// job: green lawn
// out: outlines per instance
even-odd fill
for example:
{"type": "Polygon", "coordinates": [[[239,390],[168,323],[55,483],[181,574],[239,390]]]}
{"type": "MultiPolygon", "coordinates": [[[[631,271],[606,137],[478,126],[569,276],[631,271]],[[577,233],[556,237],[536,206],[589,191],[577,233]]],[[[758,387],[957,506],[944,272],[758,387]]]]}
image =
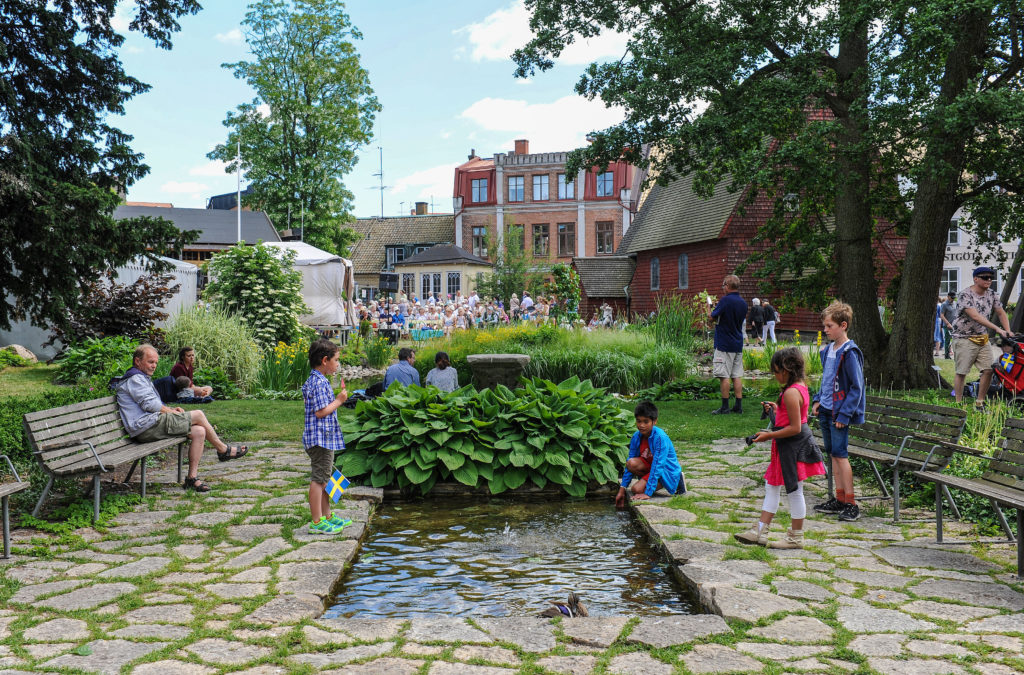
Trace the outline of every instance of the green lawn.
{"type": "MultiPolygon", "coordinates": [[[[667,401],[655,402],[659,410],[659,417],[657,424],[677,443],[677,450],[682,451],[681,443],[696,445],[706,444],[721,438],[743,438],[766,426],[766,420],[760,420],[761,408],[757,400],[745,401],[743,414],[711,415],[711,411],[718,407],[719,399],[696,401],[667,401]]],[[[632,403],[627,407],[632,410],[632,403]]]]}
{"type": "Polygon", "coordinates": [[[41,394],[58,389],[60,386],[52,383],[53,378],[56,374],[57,370],[56,366],[40,364],[24,367],[8,367],[0,371],[0,396],[21,396],[41,394]]]}
{"type": "MultiPolygon", "coordinates": [[[[303,401],[233,400],[215,402],[199,406],[184,406],[188,409],[200,409],[204,411],[217,430],[218,434],[231,441],[263,441],[301,443],[304,423],[303,401]]],[[[342,408],[338,411],[339,419],[354,413],[350,409],[342,408]]]]}

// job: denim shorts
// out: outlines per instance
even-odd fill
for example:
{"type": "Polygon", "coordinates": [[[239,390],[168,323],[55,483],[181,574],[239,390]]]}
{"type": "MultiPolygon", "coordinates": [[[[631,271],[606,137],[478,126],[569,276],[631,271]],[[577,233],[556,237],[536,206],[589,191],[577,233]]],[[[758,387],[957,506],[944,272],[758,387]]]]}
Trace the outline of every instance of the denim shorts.
{"type": "Polygon", "coordinates": [[[819,407],[818,420],[822,435],[824,449],[824,453],[834,458],[838,458],[843,459],[848,458],[848,449],[849,425],[845,426],[841,429],[837,429],[833,424],[832,411],[819,407]]]}

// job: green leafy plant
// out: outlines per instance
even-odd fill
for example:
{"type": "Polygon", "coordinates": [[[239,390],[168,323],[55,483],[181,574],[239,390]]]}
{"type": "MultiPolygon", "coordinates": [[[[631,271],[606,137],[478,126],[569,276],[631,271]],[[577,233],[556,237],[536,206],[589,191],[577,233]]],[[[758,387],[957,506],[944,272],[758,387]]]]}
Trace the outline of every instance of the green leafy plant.
{"type": "Polygon", "coordinates": [[[221,368],[216,367],[205,366],[195,369],[194,376],[195,383],[204,386],[211,386],[213,390],[212,396],[217,399],[223,400],[239,398],[242,393],[238,386],[231,380],[221,368]]]}
{"type": "Polygon", "coordinates": [[[700,299],[686,300],[676,294],[659,297],[657,305],[657,311],[650,327],[656,343],[660,345],[671,345],[687,353],[693,353],[699,330],[696,318],[700,299]]]}
{"type": "Polygon", "coordinates": [[[280,342],[271,350],[266,352],[262,361],[256,383],[259,390],[284,392],[299,389],[309,376],[310,370],[308,359],[309,343],[302,339],[292,344],[280,342]]]}
{"type": "Polygon", "coordinates": [[[343,425],[347,446],[338,463],[347,477],[367,476],[374,487],[395,485],[407,491],[416,488],[424,495],[440,480],[454,480],[471,487],[486,485],[492,494],[521,487],[528,480],[541,489],[553,483],[574,497],[582,497],[591,482],[607,483],[616,481],[626,457],[631,417],[606,391],[574,377],[557,384],[538,378],[522,378],[522,388],[511,390],[503,386],[480,391],[468,386],[447,394],[431,387],[392,385],[382,397],[357,404],[355,416],[343,425]]]}
{"type": "Polygon", "coordinates": [[[58,371],[57,379],[63,383],[75,384],[92,380],[105,383],[109,378],[121,375],[132,366],[132,355],[138,344],[133,340],[123,336],[115,336],[100,338],[86,338],[68,349],[57,359],[58,371]]]}
{"type": "Polygon", "coordinates": [[[389,364],[393,356],[393,347],[389,341],[385,338],[376,338],[370,337],[365,340],[363,344],[368,365],[372,368],[381,368],[389,364]]]}
{"type": "Polygon", "coordinates": [[[248,390],[256,379],[263,356],[263,351],[256,342],[252,328],[240,317],[212,308],[203,308],[197,306],[178,313],[166,329],[166,339],[171,353],[176,354],[183,346],[190,346],[196,351],[196,368],[219,367],[234,383],[244,390],[248,390]]]}
{"type": "Polygon", "coordinates": [[[24,367],[29,365],[29,361],[8,349],[0,349],[0,370],[9,366],[24,367]]]}
{"type": "Polygon", "coordinates": [[[213,281],[205,288],[204,295],[213,306],[231,314],[240,315],[252,328],[257,342],[264,347],[269,347],[280,341],[289,342],[299,337],[302,333],[299,315],[311,312],[302,299],[302,274],[292,267],[297,253],[290,250],[282,251],[279,256],[270,248],[258,243],[254,246],[240,244],[213,257],[207,264],[213,281]]]}
{"type": "Polygon", "coordinates": [[[571,324],[579,318],[579,306],[581,295],[581,284],[579,276],[575,269],[563,263],[558,263],[552,267],[551,271],[553,279],[547,286],[546,290],[556,296],[557,302],[551,307],[551,314],[556,323],[567,323],[571,324]]]}

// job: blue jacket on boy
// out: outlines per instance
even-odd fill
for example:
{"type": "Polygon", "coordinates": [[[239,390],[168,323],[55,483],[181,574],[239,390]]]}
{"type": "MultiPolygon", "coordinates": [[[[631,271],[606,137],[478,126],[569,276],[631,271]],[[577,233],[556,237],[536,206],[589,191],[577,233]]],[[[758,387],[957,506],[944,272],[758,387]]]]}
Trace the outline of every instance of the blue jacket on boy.
{"type": "MultiPolygon", "coordinates": [[[[681,469],[674,446],[666,433],[657,426],[653,426],[648,442],[648,447],[653,456],[651,469],[645,492],[648,496],[652,496],[658,486],[659,480],[670,493],[675,493],[678,487],[681,473],[681,469]]],[[[630,442],[628,459],[640,456],[640,445],[642,438],[640,431],[636,431],[630,442]]],[[[627,489],[634,475],[627,469],[622,476],[621,486],[627,489]]]]}
{"type": "MultiPolygon", "coordinates": [[[[852,339],[848,339],[836,353],[838,362],[833,393],[832,420],[845,425],[863,423],[865,418],[866,400],[863,367],[864,356],[852,339]]],[[[831,345],[825,345],[819,353],[823,367],[831,345]]],[[[813,402],[820,402],[821,388],[813,397],[813,402]]]]}

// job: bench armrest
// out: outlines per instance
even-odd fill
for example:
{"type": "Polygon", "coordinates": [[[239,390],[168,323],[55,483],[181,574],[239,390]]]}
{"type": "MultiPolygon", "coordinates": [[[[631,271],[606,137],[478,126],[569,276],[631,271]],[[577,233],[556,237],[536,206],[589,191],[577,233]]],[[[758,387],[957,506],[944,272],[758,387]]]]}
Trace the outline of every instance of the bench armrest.
{"type": "Polygon", "coordinates": [[[10,458],[6,455],[0,455],[0,459],[6,460],[5,461],[17,482],[22,482],[19,475],[10,458]]]}

